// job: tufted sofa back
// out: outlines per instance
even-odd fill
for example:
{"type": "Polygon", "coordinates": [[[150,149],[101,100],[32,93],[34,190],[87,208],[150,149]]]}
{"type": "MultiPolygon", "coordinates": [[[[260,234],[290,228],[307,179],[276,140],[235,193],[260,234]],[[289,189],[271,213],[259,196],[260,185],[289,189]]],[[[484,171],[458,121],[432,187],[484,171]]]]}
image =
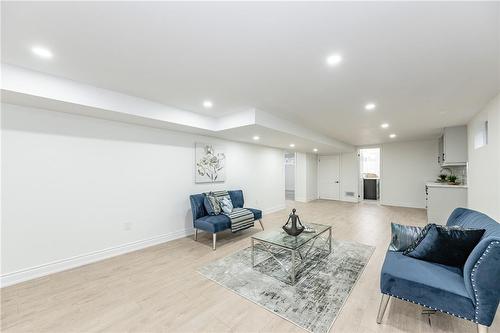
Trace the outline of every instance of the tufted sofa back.
{"type": "MultiPolygon", "coordinates": [[[[205,194],[201,193],[202,194],[198,194],[190,195],[190,202],[192,213],[193,222],[199,218],[208,215],[208,214],[205,208],[204,203],[205,194]]],[[[233,190],[228,192],[234,207],[237,208],[242,208],[244,204],[244,199],[242,190],[233,190]]]]}

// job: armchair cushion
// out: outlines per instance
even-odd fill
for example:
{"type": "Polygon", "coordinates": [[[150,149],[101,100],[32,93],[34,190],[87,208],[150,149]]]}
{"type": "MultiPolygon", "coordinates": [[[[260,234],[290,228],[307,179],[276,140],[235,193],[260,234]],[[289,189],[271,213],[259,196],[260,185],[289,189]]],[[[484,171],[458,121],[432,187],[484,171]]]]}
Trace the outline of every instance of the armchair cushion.
{"type": "Polygon", "coordinates": [[[463,280],[462,272],[460,268],[454,267],[418,260],[404,255],[400,252],[394,252],[388,251],[382,268],[381,277],[381,291],[386,294],[421,304],[431,308],[447,312],[473,321],[475,310],[474,305],[465,287],[463,280]]]}

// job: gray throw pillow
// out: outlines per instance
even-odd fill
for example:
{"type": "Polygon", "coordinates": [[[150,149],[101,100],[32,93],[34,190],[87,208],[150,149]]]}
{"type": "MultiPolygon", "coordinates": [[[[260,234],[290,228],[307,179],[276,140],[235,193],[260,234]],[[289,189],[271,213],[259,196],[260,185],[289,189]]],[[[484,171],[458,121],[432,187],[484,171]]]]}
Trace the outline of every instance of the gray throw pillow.
{"type": "Polygon", "coordinates": [[[220,206],[219,202],[215,196],[211,193],[205,195],[204,201],[204,205],[208,214],[211,215],[218,215],[220,214],[222,210],[220,206]]]}
{"type": "Polygon", "coordinates": [[[422,232],[423,228],[415,226],[410,226],[393,223],[391,223],[391,229],[392,235],[391,242],[389,247],[389,251],[401,252],[404,251],[417,241],[422,232]]]}

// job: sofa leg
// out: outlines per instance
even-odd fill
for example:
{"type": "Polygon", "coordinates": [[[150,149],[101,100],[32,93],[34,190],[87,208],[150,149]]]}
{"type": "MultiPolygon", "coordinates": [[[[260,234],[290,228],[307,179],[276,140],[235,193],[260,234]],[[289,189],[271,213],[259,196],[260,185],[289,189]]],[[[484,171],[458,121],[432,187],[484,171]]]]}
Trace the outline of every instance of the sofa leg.
{"type": "Polygon", "coordinates": [[[488,327],[480,324],[478,324],[477,327],[477,332],[480,333],[488,333],[488,327]]]}
{"type": "Polygon", "coordinates": [[[385,294],[382,294],[381,302],[380,302],[378,314],[376,322],[378,323],[376,324],[381,324],[386,308],[390,298],[390,296],[385,294]]]}
{"type": "Polygon", "coordinates": [[[262,230],[264,230],[263,224],[261,219],[259,219],[260,227],[261,225],[262,230]]]}
{"type": "Polygon", "coordinates": [[[199,229],[195,228],[194,236],[194,240],[197,241],[198,231],[198,230],[199,229]]]}
{"type": "Polygon", "coordinates": [[[216,250],[216,233],[213,233],[213,250],[216,250]]]}

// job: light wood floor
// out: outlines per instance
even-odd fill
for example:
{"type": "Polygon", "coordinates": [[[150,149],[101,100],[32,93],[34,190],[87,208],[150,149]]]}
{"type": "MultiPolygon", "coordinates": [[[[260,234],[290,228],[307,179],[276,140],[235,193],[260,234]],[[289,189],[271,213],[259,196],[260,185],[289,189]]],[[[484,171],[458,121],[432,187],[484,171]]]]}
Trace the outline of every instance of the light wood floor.
{"type": "MultiPolygon", "coordinates": [[[[218,235],[218,251],[211,251],[211,235],[201,234],[198,242],[185,238],[35,280],[2,289],[1,327],[3,332],[150,332],[306,332],[296,326],[203,277],[196,271],[198,267],[248,246],[250,235],[259,231],[257,227],[235,236],[229,232],[218,235]]],[[[308,204],[288,202],[288,208],[296,207],[303,221],[332,224],[335,238],[355,241],[376,246],[376,250],[330,332],[475,332],[475,326],[470,322],[439,313],[431,316],[431,326],[419,306],[394,299],[390,302],[382,325],[376,325],[375,320],[380,298],[379,287],[380,270],[390,237],[390,222],[418,225],[425,225],[425,210],[390,207],[367,203],[356,204],[328,201],[316,201],[308,204]]],[[[278,227],[285,221],[288,211],[282,211],[266,216],[263,220],[267,228],[278,227]]],[[[489,331],[500,332],[500,315],[489,331]]]]}

